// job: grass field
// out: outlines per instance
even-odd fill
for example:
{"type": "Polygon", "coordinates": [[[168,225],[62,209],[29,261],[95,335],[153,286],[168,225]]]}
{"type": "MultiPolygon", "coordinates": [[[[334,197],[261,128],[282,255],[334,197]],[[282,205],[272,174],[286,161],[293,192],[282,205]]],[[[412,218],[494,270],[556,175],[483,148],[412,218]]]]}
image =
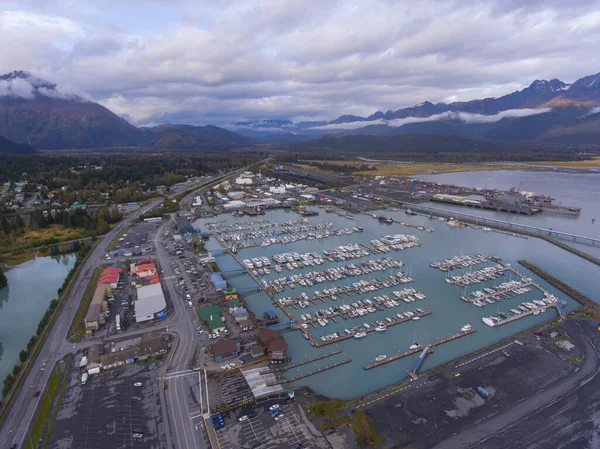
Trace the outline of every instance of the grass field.
{"type": "Polygon", "coordinates": [[[77,311],[70,328],[67,337],[73,342],[78,342],[85,331],[84,318],[87,312],[87,310],[92,299],[100,273],[100,268],[95,268],[90,281],[82,298],[77,311]]]}
{"type": "MultiPolygon", "coordinates": [[[[44,229],[34,230],[30,230],[15,238],[5,238],[0,242],[1,252],[7,254],[12,253],[16,253],[30,249],[67,241],[80,239],[85,236],[83,228],[65,228],[56,224],[44,229]]],[[[32,256],[29,256],[26,260],[32,256]]]]}
{"type": "MultiPolygon", "coordinates": [[[[385,163],[357,161],[318,161],[327,164],[361,166],[367,165],[374,166],[377,170],[357,171],[353,173],[368,176],[412,176],[419,173],[423,174],[429,172],[443,173],[464,171],[495,170],[504,170],[509,169],[513,170],[526,167],[505,166],[499,165],[495,166],[476,164],[455,164],[417,163],[385,163]]],[[[309,169],[316,167],[306,164],[293,164],[302,168],[309,169]]]]}
{"type": "Polygon", "coordinates": [[[23,447],[25,449],[37,449],[37,443],[41,436],[47,419],[51,411],[51,402],[58,389],[61,376],[59,367],[57,366],[54,370],[49,380],[47,389],[41,392],[40,399],[40,403],[36,412],[23,447]]]}
{"type": "Polygon", "coordinates": [[[600,157],[595,157],[591,160],[580,161],[558,162],[532,162],[531,165],[541,165],[554,166],[574,168],[593,168],[600,167],[600,157]]]}

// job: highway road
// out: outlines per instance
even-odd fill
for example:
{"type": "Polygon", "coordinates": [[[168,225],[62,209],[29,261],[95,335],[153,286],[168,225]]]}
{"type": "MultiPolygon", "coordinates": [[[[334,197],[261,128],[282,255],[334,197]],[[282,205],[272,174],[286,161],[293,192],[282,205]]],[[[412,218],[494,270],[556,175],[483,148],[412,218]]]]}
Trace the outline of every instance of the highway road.
{"type": "MultiPolygon", "coordinates": [[[[162,199],[156,199],[128,215],[117,225],[104,235],[89,255],[78,276],[69,295],[65,300],[55,322],[42,346],[36,359],[30,361],[31,368],[1,426],[0,433],[0,449],[9,449],[14,443],[20,448],[24,441],[38,405],[43,400],[45,396],[34,397],[34,391],[45,389],[55,364],[59,362],[69,350],[73,352],[88,345],[72,345],[67,340],[67,334],[76,312],[87,287],[94,269],[105,262],[105,256],[108,245],[118,235],[123,232],[129,221],[159,205],[162,199]]],[[[177,358],[179,365],[184,365],[192,352],[190,341],[195,335],[192,321],[183,319],[184,332],[179,332],[183,349],[177,358]]],[[[214,182],[234,176],[242,172],[245,168],[213,178],[201,185],[193,186],[199,189],[214,182]]],[[[171,319],[168,325],[177,326],[178,322],[177,315],[186,316],[181,309],[182,305],[179,301],[174,301],[176,305],[176,316],[171,319]]],[[[188,204],[194,192],[181,200],[182,205],[188,204]]],[[[169,196],[173,196],[180,192],[174,192],[169,196]]],[[[165,325],[158,325],[159,329],[165,325]]]]}
{"type": "Polygon", "coordinates": [[[115,237],[122,232],[130,220],[158,205],[161,200],[154,200],[140,209],[127,216],[117,225],[106,234],[90,254],[73,286],[70,294],[65,300],[57,318],[46,339],[36,359],[31,361],[31,369],[24,381],[13,405],[7,414],[0,431],[0,449],[9,448],[15,443],[20,447],[24,440],[38,404],[45,399],[44,394],[34,398],[34,392],[45,388],[55,365],[64,355],[62,349],[67,338],[67,334],[80,302],[83,297],[93,270],[105,261],[106,248],[115,237]],[[41,371],[44,366],[48,368],[41,371]]]}

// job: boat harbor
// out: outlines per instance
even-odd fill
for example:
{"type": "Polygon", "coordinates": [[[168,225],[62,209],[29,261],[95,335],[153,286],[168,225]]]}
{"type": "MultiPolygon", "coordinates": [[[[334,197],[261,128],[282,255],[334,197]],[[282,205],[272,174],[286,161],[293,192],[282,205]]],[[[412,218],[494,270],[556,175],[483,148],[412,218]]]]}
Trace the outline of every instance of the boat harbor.
{"type": "MultiPolygon", "coordinates": [[[[422,365],[425,369],[464,353],[465,348],[476,350],[482,343],[489,344],[517,328],[539,323],[543,316],[553,317],[541,311],[557,308],[547,303],[544,308],[535,302],[541,298],[528,275],[517,274],[509,262],[517,263],[501,244],[471,243],[473,230],[456,231],[443,222],[419,215],[395,215],[392,224],[336,213],[304,218],[290,210],[267,210],[263,216],[225,217],[223,221],[211,223],[211,238],[206,246],[229,288],[248,293],[247,304],[256,317],[268,312],[277,318],[273,321],[258,321],[257,326],[281,331],[289,345],[290,365],[278,367],[281,382],[299,382],[321,392],[330,389],[342,398],[345,393],[336,385],[341,381],[348,390],[348,379],[355,378],[365,385],[381,386],[410,374],[414,359],[429,345],[407,348],[417,341],[435,345],[455,341],[422,365]],[[479,328],[482,339],[460,339],[468,333],[454,333],[466,322],[482,321],[482,315],[493,323],[479,328]],[[412,222],[410,227],[424,232],[414,235],[401,232],[401,222],[412,222]],[[376,377],[358,374],[380,366],[376,377]],[[397,354],[399,341],[406,342],[407,353],[397,354]],[[316,370],[321,359],[327,359],[328,368],[316,370]],[[435,258],[436,253],[447,254],[447,259],[435,258]],[[388,354],[385,359],[375,360],[380,354],[388,354]],[[351,355],[352,361],[346,360],[342,353],[351,355]],[[424,227],[431,227],[437,232],[427,232],[424,227]],[[386,363],[392,360],[397,360],[393,367],[386,363]],[[327,238],[316,238],[334,232],[327,238]]],[[[495,241],[501,239],[518,240],[492,232],[477,234],[495,241]]],[[[524,246],[530,241],[518,241],[524,246]]]]}
{"type": "Polygon", "coordinates": [[[373,369],[393,361],[401,359],[408,356],[422,351],[426,348],[430,348],[429,352],[433,351],[435,346],[443,344],[476,332],[476,330],[473,326],[465,325],[461,331],[455,334],[435,340],[434,342],[423,345],[415,345],[416,347],[400,353],[389,356],[384,356],[374,362],[364,365],[364,369],[367,370],[373,369]]]}

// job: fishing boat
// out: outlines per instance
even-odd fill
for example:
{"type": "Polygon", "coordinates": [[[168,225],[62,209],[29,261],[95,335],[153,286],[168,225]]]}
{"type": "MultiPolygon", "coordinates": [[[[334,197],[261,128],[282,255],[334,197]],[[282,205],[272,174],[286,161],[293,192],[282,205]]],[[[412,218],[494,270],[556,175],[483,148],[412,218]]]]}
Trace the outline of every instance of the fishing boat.
{"type": "Polygon", "coordinates": [[[409,349],[416,349],[420,347],[421,345],[416,342],[411,345],[410,345],[409,349]]]}
{"type": "Polygon", "coordinates": [[[367,336],[368,335],[364,332],[358,332],[354,334],[354,338],[357,339],[363,338],[367,336]]]}
{"type": "Polygon", "coordinates": [[[378,355],[380,356],[376,357],[375,361],[379,362],[380,361],[385,360],[387,357],[387,355],[378,355]]]}
{"type": "Polygon", "coordinates": [[[463,332],[467,332],[471,330],[472,328],[473,327],[469,324],[467,324],[461,328],[462,333],[463,332]]]}
{"type": "Polygon", "coordinates": [[[376,332],[383,332],[387,330],[387,327],[384,325],[378,325],[375,329],[376,332]]]}

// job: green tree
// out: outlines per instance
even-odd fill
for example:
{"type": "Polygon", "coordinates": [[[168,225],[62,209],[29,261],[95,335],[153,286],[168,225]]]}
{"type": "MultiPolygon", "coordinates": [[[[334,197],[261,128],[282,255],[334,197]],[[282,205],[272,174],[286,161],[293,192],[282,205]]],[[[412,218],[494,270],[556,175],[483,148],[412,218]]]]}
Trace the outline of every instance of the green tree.
{"type": "Polygon", "coordinates": [[[5,287],[8,283],[8,281],[4,273],[3,274],[2,266],[0,266],[0,288],[5,287]]]}

